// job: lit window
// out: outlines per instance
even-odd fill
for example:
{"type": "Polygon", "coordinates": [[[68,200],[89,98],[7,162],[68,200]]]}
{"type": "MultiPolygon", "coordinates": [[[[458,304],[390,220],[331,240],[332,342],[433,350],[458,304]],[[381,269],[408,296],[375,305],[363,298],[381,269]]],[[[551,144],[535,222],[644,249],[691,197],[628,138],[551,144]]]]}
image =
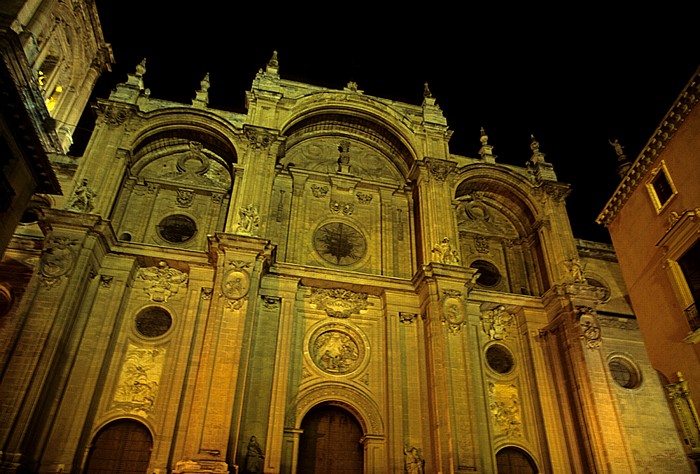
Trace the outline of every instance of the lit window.
{"type": "Polygon", "coordinates": [[[651,171],[649,180],[646,186],[657,213],[660,212],[677,192],[663,160],[662,160],[661,164],[656,168],[651,171]]]}

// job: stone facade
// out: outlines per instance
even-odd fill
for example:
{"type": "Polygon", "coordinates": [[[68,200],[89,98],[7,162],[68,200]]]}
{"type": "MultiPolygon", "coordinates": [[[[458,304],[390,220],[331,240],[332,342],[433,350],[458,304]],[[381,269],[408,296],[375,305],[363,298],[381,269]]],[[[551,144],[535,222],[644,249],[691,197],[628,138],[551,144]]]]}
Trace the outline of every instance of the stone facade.
{"type": "Polygon", "coordinates": [[[691,472],[662,387],[647,357],[610,247],[574,240],[565,207],[568,185],[560,183],[534,136],[527,167],[498,164],[484,130],[478,158],[449,153],[450,128],[428,86],[419,106],[365,95],[353,82],[340,91],[284,80],[275,55],[253,80],[244,114],[208,108],[206,76],[191,105],[158,100],[145,93],[146,60],[98,106],[96,128],[78,167],[60,174],[66,194],[35,224],[20,227],[0,267],[0,282],[18,289],[0,322],[2,372],[0,426],[3,471],[76,472],[127,460],[153,473],[256,472],[493,472],[691,472]],[[115,462],[104,439],[134,440],[115,462]]]}

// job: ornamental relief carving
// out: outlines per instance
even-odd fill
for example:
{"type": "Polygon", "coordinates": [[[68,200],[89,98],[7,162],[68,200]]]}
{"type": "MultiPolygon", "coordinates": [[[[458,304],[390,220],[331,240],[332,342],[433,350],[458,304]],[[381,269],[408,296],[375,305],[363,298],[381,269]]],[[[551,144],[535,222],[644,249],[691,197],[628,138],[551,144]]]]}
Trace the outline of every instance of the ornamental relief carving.
{"type": "Polygon", "coordinates": [[[520,399],[518,390],[516,386],[512,384],[508,384],[489,382],[488,386],[489,408],[496,434],[500,434],[509,437],[522,437],[522,423],[520,407],[520,399]]]}
{"type": "Polygon", "coordinates": [[[466,306],[462,297],[462,292],[455,290],[444,290],[443,293],[441,309],[442,309],[442,319],[443,323],[447,324],[449,332],[453,334],[460,331],[465,322],[466,310],[466,306]]]}
{"type": "Polygon", "coordinates": [[[232,268],[225,273],[221,285],[221,296],[224,297],[227,308],[236,310],[241,308],[250,290],[250,274],[247,268],[250,268],[253,264],[242,261],[236,260],[227,263],[232,268]]]}
{"type": "Polygon", "coordinates": [[[145,285],[145,291],[151,301],[156,302],[167,302],[170,297],[178,293],[179,289],[187,287],[188,278],[188,274],[171,267],[164,261],[160,261],[157,266],[145,267],[139,268],[136,275],[136,279],[144,281],[145,285]]]}
{"type": "Polygon", "coordinates": [[[340,288],[332,289],[311,288],[310,305],[315,308],[325,311],[328,316],[338,318],[347,318],[354,314],[359,314],[367,309],[370,303],[368,301],[368,294],[364,293],[358,293],[340,288]]]}
{"type": "Polygon", "coordinates": [[[395,183],[402,182],[402,177],[396,168],[386,156],[377,152],[376,148],[370,147],[359,141],[326,137],[319,137],[291,145],[286,154],[279,162],[284,168],[293,162],[295,169],[303,169],[335,174],[339,172],[355,176],[362,179],[388,181],[395,183]]]}
{"type": "Polygon", "coordinates": [[[515,326],[516,319],[514,315],[506,311],[505,306],[501,305],[487,311],[482,312],[481,319],[483,331],[488,335],[491,340],[503,340],[507,339],[508,333],[508,329],[515,326]]]}
{"type": "Polygon", "coordinates": [[[157,394],[166,352],[164,348],[140,348],[132,344],[129,344],[116,387],[112,404],[113,408],[145,416],[149,413],[154,404],[157,394]]]}
{"type": "Polygon", "coordinates": [[[602,341],[601,334],[601,330],[596,317],[595,311],[590,308],[582,306],[578,306],[575,310],[576,315],[579,316],[579,324],[581,329],[581,333],[580,337],[588,349],[594,350],[600,348],[602,341]]]}
{"type": "Polygon", "coordinates": [[[47,287],[52,287],[60,281],[62,277],[67,276],[73,268],[74,263],[79,244],[78,240],[70,237],[53,235],[47,239],[46,246],[39,262],[39,270],[42,283],[47,287]]]}
{"type": "Polygon", "coordinates": [[[357,368],[361,361],[360,357],[364,350],[361,343],[345,328],[340,328],[328,326],[313,337],[309,345],[309,353],[312,360],[317,367],[328,374],[340,375],[352,372],[357,368]]]}

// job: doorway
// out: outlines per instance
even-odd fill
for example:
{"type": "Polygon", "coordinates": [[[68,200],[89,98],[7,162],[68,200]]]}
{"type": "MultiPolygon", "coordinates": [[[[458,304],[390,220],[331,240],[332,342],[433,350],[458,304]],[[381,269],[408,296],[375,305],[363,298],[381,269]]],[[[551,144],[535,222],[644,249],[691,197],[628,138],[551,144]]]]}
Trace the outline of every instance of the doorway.
{"type": "Polygon", "coordinates": [[[122,419],[113,422],[105,426],[94,438],[84,473],[90,474],[143,474],[147,472],[152,448],[152,437],[148,429],[142,424],[134,420],[122,419]]]}
{"type": "Polygon", "coordinates": [[[300,440],[297,474],[356,474],[364,472],[364,448],[361,442],[363,431],[355,416],[348,411],[338,406],[327,404],[315,407],[305,416],[301,427],[303,431],[300,440]]]}

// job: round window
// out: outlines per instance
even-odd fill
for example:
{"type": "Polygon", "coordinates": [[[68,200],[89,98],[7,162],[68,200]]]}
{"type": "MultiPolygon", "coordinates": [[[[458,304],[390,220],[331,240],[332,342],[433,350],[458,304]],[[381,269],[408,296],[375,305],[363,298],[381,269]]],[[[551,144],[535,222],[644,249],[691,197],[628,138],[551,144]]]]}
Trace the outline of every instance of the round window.
{"type": "Polygon", "coordinates": [[[506,347],[499,344],[495,344],[486,349],[486,360],[489,367],[496,372],[501,374],[505,374],[511,371],[514,365],[514,361],[512,353],[506,347]]]}
{"type": "Polygon", "coordinates": [[[165,240],[172,243],[183,243],[191,239],[196,234],[196,224],[190,217],[178,214],[165,217],[157,226],[158,234],[165,240]]]}
{"type": "Polygon", "coordinates": [[[349,225],[338,222],[334,222],[323,225],[316,230],[313,237],[314,248],[324,259],[331,263],[338,265],[350,265],[355,263],[361,259],[365,254],[366,250],[366,242],[364,237],[360,231],[349,225]]]}
{"type": "Polygon", "coordinates": [[[624,388],[631,389],[638,387],[641,382],[641,377],[640,373],[634,364],[626,358],[617,356],[611,358],[608,363],[609,369],[613,378],[618,385],[624,388]]]}
{"type": "Polygon", "coordinates": [[[136,316],[135,321],[136,329],[141,336],[152,338],[160,336],[166,333],[172,325],[172,319],[168,311],[159,307],[150,307],[143,310],[136,316]]]}
{"type": "Polygon", "coordinates": [[[487,287],[494,287],[500,282],[501,278],[500,272],[496,266],[489,262],[484,260],[477,260],[472,262],[470,266],[472,268],[476,268],[480,274],[477,280],[477,284],[487,287]]]}

